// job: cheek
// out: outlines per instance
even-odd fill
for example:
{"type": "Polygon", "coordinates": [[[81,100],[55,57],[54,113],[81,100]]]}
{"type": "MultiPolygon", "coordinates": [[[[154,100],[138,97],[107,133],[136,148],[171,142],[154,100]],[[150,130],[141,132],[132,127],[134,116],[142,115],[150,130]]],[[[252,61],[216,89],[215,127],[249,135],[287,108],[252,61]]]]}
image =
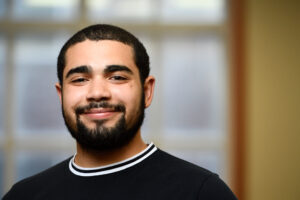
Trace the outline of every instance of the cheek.
{"type": "Polygon", "coordinates": [[[65,88],[63,92],[63,104],[65,109],[68,110],[73,109],[81,103],[85,96],[84,90],[77,89],[69,87],[70,88],[65,88]]]}
{"type": "Polygon", "coordinates": [[[122,101],[126,104],[131,104],[139,101],[141,94],[141,90],[139,86],[140,85],[136,85],[132,83],[120,88],[119,88],[115,91],[115,95],[119,97],[121,101],[122,101]]]}
{"type": "Polygon", "coordinates": [[[132,113],[133,114],[137,114],[140,108],[141,94],[141,88],[137,86],[132,86],[130,87],[129,87],[125,94],[123,98],[127,108],[128,112],[132,113]]]}

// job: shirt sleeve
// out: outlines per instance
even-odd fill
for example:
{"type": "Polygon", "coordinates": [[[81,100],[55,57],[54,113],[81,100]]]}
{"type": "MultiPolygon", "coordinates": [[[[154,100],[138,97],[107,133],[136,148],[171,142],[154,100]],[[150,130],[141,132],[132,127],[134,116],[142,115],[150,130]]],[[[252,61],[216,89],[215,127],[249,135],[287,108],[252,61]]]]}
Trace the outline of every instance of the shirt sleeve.
{"type": "Polygon", "coordinates": [[[211,175],[205,180],[200,189],[199,194],[199,200],[237,200],[236,196],[233,193],[227,185],[216,175],[211,175]]]}

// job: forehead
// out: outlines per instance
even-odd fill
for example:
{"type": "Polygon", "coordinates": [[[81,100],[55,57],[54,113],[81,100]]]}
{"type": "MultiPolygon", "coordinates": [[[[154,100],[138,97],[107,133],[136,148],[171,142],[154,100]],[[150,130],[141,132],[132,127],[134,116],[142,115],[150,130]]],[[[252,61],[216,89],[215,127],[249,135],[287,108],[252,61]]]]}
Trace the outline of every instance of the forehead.
{"type": "Polygon", "coordinates": [[[136,66],[134,61],[134,57],[133,48],[130,46],[121,42],[110,40],[104,40],[96,41],[86,40],[76,44],[72,46],[67,50],[66,55],[66,66],[64,72],[65,72],[69,69],[77,66],[86,65],[99,68],[104,68],[105,66],[114,64],[119,65],[124,65],[130,68],[134,71],[138,70],[136,66]]]}

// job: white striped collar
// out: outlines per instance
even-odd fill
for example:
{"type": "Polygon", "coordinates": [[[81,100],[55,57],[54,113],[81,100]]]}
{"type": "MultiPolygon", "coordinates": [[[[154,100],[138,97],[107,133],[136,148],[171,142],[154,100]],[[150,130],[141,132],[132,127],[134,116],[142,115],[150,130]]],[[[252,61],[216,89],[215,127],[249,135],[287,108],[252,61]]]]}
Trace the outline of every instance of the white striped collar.
{"type": "Polygon", "coordinates": [[[150,143],[143,151],[125,160],[119,162],[104,166],[93,168],[86,168],[76,165],[74,161],[75,155],[70,159],[69,164],[69,168],[72,173],[79,176],[86,176],[84,177],[103,175],[117,172],[126,169],[135,165],[141,162],[148,157],[154,153],[157,149],[157,147],[152,143],[150,143]]]}

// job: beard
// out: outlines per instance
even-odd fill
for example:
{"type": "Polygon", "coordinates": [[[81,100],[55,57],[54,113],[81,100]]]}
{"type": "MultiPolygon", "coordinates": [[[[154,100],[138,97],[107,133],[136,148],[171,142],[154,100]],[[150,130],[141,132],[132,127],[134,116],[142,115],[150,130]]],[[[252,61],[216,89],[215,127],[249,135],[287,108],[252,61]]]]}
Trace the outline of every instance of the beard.
{"type": "Polygon", "coordinates": [[[82,148],[91,150],[102,151],[117,149],[122,147],[129,143],[134,137],[136,135],[142,124],[144,119],[144,94],[142,94],[138,112],[134,117],[133,123],[129,126],[125,119],[126,109],[123,104],[110,104],[106,101],[96,102],[92,102],[85,106],[75,108],[76,119],[76,123],[72,123],[72,119],[67,115],[62,104],[62,112],[65,124],[71,135],[81,146],[82,148]],[[96,125],[95,124],[95,128],[89,128],[84,124],[80,118],[80,114],[81,114],[93,108],[108,108],[112,109],[117,112],[121,112],[121,118],[117,121],[113,127],[107,127],[103,124],[107,121],[106,119],[93,121],[96,125]]]}

